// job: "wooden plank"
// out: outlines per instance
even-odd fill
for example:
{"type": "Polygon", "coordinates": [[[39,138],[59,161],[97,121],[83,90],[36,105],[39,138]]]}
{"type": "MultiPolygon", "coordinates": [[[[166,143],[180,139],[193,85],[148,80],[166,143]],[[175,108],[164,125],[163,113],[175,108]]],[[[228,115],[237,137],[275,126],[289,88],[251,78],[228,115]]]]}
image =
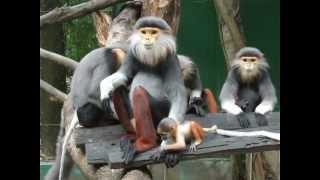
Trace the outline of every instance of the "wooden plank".
{"type": "MultiPolygon", "coordinates": [[[[109,141],[110,140],[119,138],[124,133],[124,129],[119,125],[114,125],[112,126],[107,126],[91,128],[77,128],[75,131],[75,139],[77,145],[84,144],[99,142],[109,141]]],[[[201,124],[204,127],[210,127],[213,125],[217,125],[219,128],[224,129],[232,130],[241,129],[240,125],[235,116],[230,114],[222,113],[212,113],[207,115],[204,117],[200,117],[189,115],[186,116],[186,120],[194,120],[201,124]]],[[[279,125],[280,121],[280,112],[274,112],[268,117],[269,121],[268,126],[279,125]]],[[[250,128],[254,128],[258,127],[253,113],[249,114],[250,120],[250,128]]]]}
{"type": "MultiPolygon", "coordinates": [[[[280,148],[280,142],[275,141],[270,139],[258,137],[225,137],[220,135],[214,134],[207,134],[204,143],[198,146],[200,150],[196,153],[185,153],[182,159],[183,160],[202,158],[218,155],[225,153],[229,154],[243,152],[253,152],[271,150],[275,150],[280,148]]],[[[121,159],[122,153],[119,147],[119,139],[114,139],[114,140],[103,142],[99,142],[86,144],[86,152],[88,163],[93,164],[105,164],[110,163],[111,168],[121,168],[124,166],[121,159]]],[[[155,163],[161,163],[159,162],[153,162],[149,160],[149,156],[154,152],[151,150],[149,151],[138,155],[133,164],[128,165],[131,166],[138,166],[146,164],[155,163]]],[[[266,127],[243,129],[241,131],[265,130],[273,132],[280,132],[279,126],[268,126],[266,127]]]]}
{"type": "MultiPolygon", "coordinates": [[[[246,152],[244,153],[265,151],[274,150],[280,150],[280,142],[270,139],[262,137],[224,137],[219,135],[213,134],[208,134],[204,142],[198,147],[198,151],[194,153],[183,153],[181,160],[185,160],[205,158],[212,157],[219,155],[226,154],[232,154],[246,152]]],[[[154,153],[154,149],[138,155],[133,162],[127,165],[123,165],[122,153],[117,147],[115,151],[109,151],[105,150],[101,155],[100,158],[96,157],[96,159],[88,159],[88,163],[108,163],[112,169],[116,169],[125,167],[127,168],[134,167],[138,167],[143,165],[150,164],[162,163],[162,161],[154,161],[149,158],[154,153]],[[108,161],[102,161],[101,157],[108,155],[108,161]]],[[[280,132],[279,126],[272,126],[274,127],[257,128],[247,129],[242,131],[257,130],[266,130],[274,132],[280,132]]]]}

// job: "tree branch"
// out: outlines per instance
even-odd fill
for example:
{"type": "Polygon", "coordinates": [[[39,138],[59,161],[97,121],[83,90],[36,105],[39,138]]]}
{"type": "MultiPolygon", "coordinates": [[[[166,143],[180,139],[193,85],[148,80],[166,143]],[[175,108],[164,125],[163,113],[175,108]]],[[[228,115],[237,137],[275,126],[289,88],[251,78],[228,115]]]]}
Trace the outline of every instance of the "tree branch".
{"type": "Polygon", "coordinates": [[[239,4],[239,0],[232,0],[228,1],[218,0],[213,0],[216,10],[218,18],[219,24],[219,30],[221,43],[224,53],[226,59],[227,68],[229,68],[232,60],[233,59],[236,52],[241,48],[245,46],[245,39],[240,16],[239,9],[240,5],[239,4]]]}
{"type": "Polygon", "coordinates": [[[40,87],[47,92],[52,95],[60,101],[63,102],[67,99],[67,95],[54,87],[48,83],[41,79],[40,80],[40,87]]]}
{"type": "Polygon", "coordinates": [[[40,17],[40,29],[47,25],[52,24],[59,22],[62,22],[77,18],[86,15],[90,13],[113,5],[117,3],[124,2],[130,0],[96,0],[94,1],[90,1],[73,6],[69,7],[64,7],[56,8],[49,12],[41,16],[40,17]]]}
{"type": "Polygon", "coordinates": [[[44,59],[50,60],[62,65],[63,65],[72,69],[73,70],[77,67],[78,63],[77,61],[71,59],[64,56],[60,55],[56,53],[51,52],[44,49],[40,48],[40,57],[44,59]]]}

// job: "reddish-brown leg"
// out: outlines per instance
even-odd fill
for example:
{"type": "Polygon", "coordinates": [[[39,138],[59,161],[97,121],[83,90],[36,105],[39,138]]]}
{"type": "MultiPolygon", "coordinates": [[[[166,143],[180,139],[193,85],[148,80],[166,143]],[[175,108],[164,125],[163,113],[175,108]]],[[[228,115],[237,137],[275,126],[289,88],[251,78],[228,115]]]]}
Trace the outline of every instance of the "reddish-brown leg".
{"type": "Polygon", "coordinates": [[[128,137],[131,139],[135,139],[135,130],[130,121],[130,119],[128,111],[126,108],[123,97],[121,95],[118,91],[115,91],[112,97],[112,100],[114,104],[115,110],[118,116],[120,122],[123,126],[126,129],[127,133],[126,137],[128,137]]]}
{"type": "Polygon", "coordinates": [[[132,103],[133,111],[133,115],[135,120],[136,128],[136,136],[137,138],[134,144],[134,147],[136,151],[141,152],[148,150],[156,146],[157,144],[156,142],[157,138],[155,129],[152,118],[151,107],[150,105],[148,92],[143,88],[143,87],[139,86],[134,89],[133,94],[132,103]]]}
{"type": "Polygon", "coordinates": [[[218,112],[218,107],[215,97],[210,89],[206,88],[203,92],[208,105],[208,110],[211,114],[212,113],[218,112]]]}
{"type": "Polygon", "coordinates": [[[201,126],[197,123],[193,121],[192,121],[190,125],[191,131],[192,134],[196,142],[200,144],[203,141],[204,137],[204,132],[201,126]]]}

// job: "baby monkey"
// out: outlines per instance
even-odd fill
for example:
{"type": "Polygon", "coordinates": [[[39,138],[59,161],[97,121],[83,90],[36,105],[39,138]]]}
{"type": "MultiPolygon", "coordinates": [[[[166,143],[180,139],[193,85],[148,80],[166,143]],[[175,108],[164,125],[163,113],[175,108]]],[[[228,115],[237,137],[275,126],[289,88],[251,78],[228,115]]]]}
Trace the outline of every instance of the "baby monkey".
{"type": "Polygon", "coordinates": [[[177,124],[179,123],[168,118],[167,118],[160,122],[157,128],[157,133],[161,136],[162,142],[160,148],[161,151],[175,151],[186,150],[186,143],[190,143],[189,149],[186,151],[190,152],[194,152],[197,151],[197,146],[202,143],[205,137],[205,132],[210,132],[214,133],[217,128],[216,126],[212,126],[211,128],[204,128],[198,123],[194,121],[185,121],[180,124],[177,124]]]}

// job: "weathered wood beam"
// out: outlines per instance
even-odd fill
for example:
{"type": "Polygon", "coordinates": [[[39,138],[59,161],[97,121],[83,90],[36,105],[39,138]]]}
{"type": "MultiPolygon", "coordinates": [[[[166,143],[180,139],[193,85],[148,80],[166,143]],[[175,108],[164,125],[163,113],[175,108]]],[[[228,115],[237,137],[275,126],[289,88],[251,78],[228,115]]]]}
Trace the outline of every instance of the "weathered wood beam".
{"type": "Polygon", "coordinates": [[[49,12],[41,16],[40,17],[40,28],[42,28],[47,25],[56,23],[60,22],[60,23],[83,16],[84,16],[90,13],[113,5],[119,3],[124,2],[130,0],[97,0],[93,1],[90,1],[73,6],[56,8],[49,12]]]}
{"type": "MultiPolygon", "coordinates": [[[[119,142],[120,138],[125,132],[121,125],[113,125],[115,126],[110,126],[90,128],[79,128],[75,130],[74,138],[77,145],[85,144],[87,161],[92,164],[109,164],[111,168],[124,168],[123,160],[121,158],[122,153],[119,148],[119,142]]],[[[227,154],[231,154],[243,152],[256,152],[274,150],[278,150],[280,147],[280,142],[263,137],[226,137],[216,134],[208,133],[205,140],[199,147],[199,151],[195,153],[184,153],[182,160],[196,159],[215,156],[216,155],[227,154]]],[[[211,127],[212,125],[216,125],[222,129],[235,130],[244,132],[262,130],[279,133],[280,131],[280,112],[274,112],[268,116],[268,126],[258,126],[253,113],[249,114],[250,128],[242,129],[236,117],[230,114],[222,113],[211,113],[204,117],[198,117],[189,115],[185,118],[188,120],[192,120],[196,121],[204,127],[211,127]]],[[[125,166],[126,167],[137,167],[148,164],[161,163],[161,161],[155,162],[151,161],[149,156],[153,153],[153,149],[137,156],[133,163],[125,166]]]]}
{"type": "MultiPolygon", "coordinates": [[[[89,128],[77,128],[74,133],[75,140],[77,145],[83,144],[99,142],[104,141],[109,141],[113,139],[116,139],[125,133],[124,128],[120,125],[111,125],[113,126],[108,126],[89,128]]],[[[220,129],[233,130],[237,130],[242,129],[238,121],[235,116],[231,114],[221,113],[211,113],[203,117],[198,117],[190,115],[186,116],[186,120],[193,120],[197,122],[204,127],[210,127],[216,124],[220,129]]],[[[279,126],[280,122],[280,112],[273,112],[268,118],[268,126],[279,126]]],[[[257,128],[259,127],[257,123],[253,113],[249,114],[250,128],[257,128]]]]}
{"type": "Polygon", "coordinates": [[[57,99],[62,102],[63,102],[67,99],[67,95],[54,87],[48,83],[41,79],[40,80],[40,87],[47,92],[52,95],[57,99]]]}
{"type": "MultiPolygon", "coordinates": [[[[181,155],[181,160],[185,160],[198,159],[219,156],[217,155],[234,154],[243,153],[258,152],[276,150],[280,150],[280,141],[277,141],[270,139],[262,137],[223,137],[219,135],[211,134],[206,137],[204,142],[198,146],[198,151],[193,153],[185,152],[181,155]]],[[[132,163],[125,165],[122,158],[121,158],[123,153],[121,151],[118,144],[114,144],[112,149],[109,144],[108,148],[108,152],[103,155],[98,157],[104,157],[108,154],[107,159],[93,159],[87,156],[88,160],[88,163],[103,163],[108,162],[109,166],[113,169],[123,168],[138,167],[149,164],[163,163],[163,160],[157,161],[150,159],[151,155],[155,153],[155,149],[140,154],[136,157],[132,163]]],[[[260,130],[262,129],[274,132],[279,132],[279,129],[261,128],[253,128],[252,130],[260,130]]],[[[107,146],[103,143],[99,143],[100,146],[107,146]]],[[[98,150],[97,142],[95,150],[98,150]]],[[[86,146],[92,145],[94,144],[87,144],[86,146]]]]}
{"type": "Polygon", "coordinates": [[[63,56],[59,54],[48,51],[44,49],[40,48],[40,57],[43,59],[45,59],[53,61],[57,63],[65,66],[72,69],[73,70],[77,67],[78,63],[77,61],[73,60],[70,58],[63,56]]]}

